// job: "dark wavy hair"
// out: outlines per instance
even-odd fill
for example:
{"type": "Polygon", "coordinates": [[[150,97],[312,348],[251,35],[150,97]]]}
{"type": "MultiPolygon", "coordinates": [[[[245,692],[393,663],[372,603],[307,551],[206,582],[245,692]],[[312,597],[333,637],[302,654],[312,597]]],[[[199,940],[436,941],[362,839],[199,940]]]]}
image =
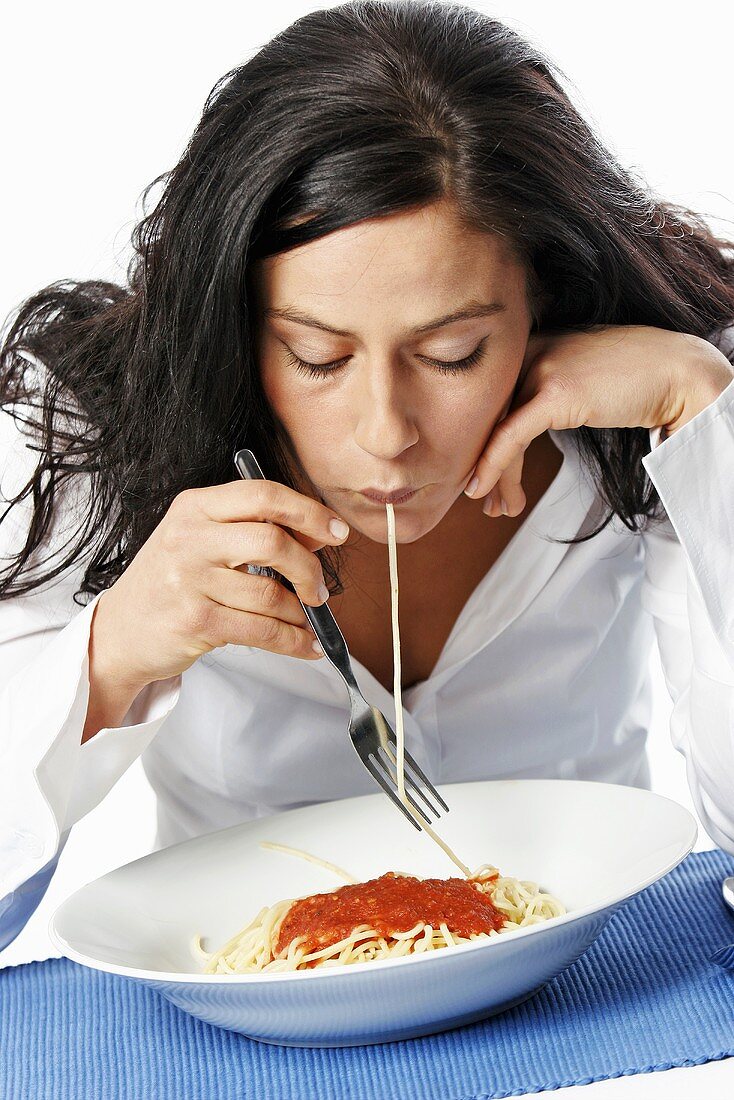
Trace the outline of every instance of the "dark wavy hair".
{"type": "MultiPolygon", "coordinates": [[[[233,450],[247,445],[258,455],[267,477],[294,487],[293,454],[264,396],[259,379],[250,264],[360,221],[450,198],[471,228],[504,235],[527,269],[535,331],[639,323],[709,338],[734,319],[734,245],[713,235],[700,214],[658,199],[605,149],[561,85],[568,78],[534,46],[503,23],[462,4],[355,0],[301,17],[215,84],[180,162],[146,187],[125,287],[99,281],[57,281],[26,300],[8,325],[0,354],[0,399],[13,415],[35,428],[39,461],[31,480],[9,502],[5,514],[22,500],[33,505],[26,542],[1,575],[0,596],[23,594],[75,563],[85,563],[78,597],[93,595],[114,583],[182,489],[233,480],[233,450]],[[80,473],[90,478],[87,507],[54,565],[43,553],[61,488],[80,473]],[[145,212],[151,188],[164,184],[152,212],[145,212]],[[43,363],[42,379],[26,355],[43,363]]],[[[617,515],[634,532],[660,513],[660,502],[640,460],[650,448],[647,429],[581,429],[573,433],[609,514],[588,539],[617,515]]],[[[338,550],[327,548],[318,553],[332,592],[340,592],[338,550]]]]}

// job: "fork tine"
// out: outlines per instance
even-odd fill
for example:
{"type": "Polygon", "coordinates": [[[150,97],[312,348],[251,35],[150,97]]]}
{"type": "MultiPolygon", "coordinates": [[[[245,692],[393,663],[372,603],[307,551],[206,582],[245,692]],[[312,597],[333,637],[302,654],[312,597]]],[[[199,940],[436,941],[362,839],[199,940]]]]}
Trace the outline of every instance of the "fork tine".
{"type": "MultiPolygon", "coordinates": [[[[449,808],[447,804],[422,770],[409,752],[405,748],[404,753],[405,764],[415,771],[432,796],[436,798],[444,809],[448,812],[449,808]]],[[[397,741],[394,732],[386,722],[388,733],[388,741],[395,750],[397,747],[397,741]]]]}
{"type": "MultiPolygon", "coordinates": [[[[421,798],[431,813],[437,818],[441,816],[441,811],[433,805],[425,793],[410,774],[406,765],[405,774],[405,780],[406,790],[410,790],[421,798]]],[[[391,776],[397,788],[397,759],[389,745],[383,747],[385,752],[389,757],[391,762],[394,766],[394,772],[391,776]]]]}
{"type": "Polygon", "coordinates": [[[390,798],[415,828],[421,831],[420,823],[411,815],[394,790],[384,777],[383,773],[372,764],[372,758],[365,755],[362,759],[364,765],[390,798]]]}
{"type": "MultiPolygon", "coordinates": [[[[383,770],[391,782],[397,784],[396,776],[390,769],[388,765],[377,751],[374,755],[375,761],[383,770]]],[[[421,815],[426,822],[430,824],[430,820],[424,811],[417,804],[406,788],[406,798],[417,812],[421,815]]],[[[396,791],[396,798],[400,801],[399,795],[396,791]]]]}
{"type": "Polygon", "coordinates": [[[446,802],[435,787],[429,780],[410,753],[406,750],[404,753],[405,764],[418,774],[418,776],[429,792],[440,804],[447,813],[449,808],[446,802]]]}

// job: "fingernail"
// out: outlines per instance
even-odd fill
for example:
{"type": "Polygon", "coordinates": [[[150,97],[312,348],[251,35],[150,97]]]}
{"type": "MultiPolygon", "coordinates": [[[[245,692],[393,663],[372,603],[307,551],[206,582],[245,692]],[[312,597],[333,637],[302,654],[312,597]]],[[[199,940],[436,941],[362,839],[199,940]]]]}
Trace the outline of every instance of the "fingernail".
{"type": "Polygon", "coordinates": [[[312,643],[312,650],[316,653],[320,655],[324,655],[323,649],[318,641],[314,640],[312,643]]]}
{"type": "Polygon", "coordinates": [[[500,501],[501,510],[503,514],[508,515],[507,506],[505,500],[501,496],[500,501]]]}
{"type": "Polygon", "coordinates": [[[344,521],[336,519],[332,519],[329,524],[329,528],[332,535],[336,538],[345,538],[349,533],[349,526],[344,521]]]}
{"type": "Polygon", "coordinates": [[[464,491],[467,496],[472,496],[478,487],[479,483],[479,479],[476,475],[470,482],[464,491]]]}
{"type": "Polygon", "coordinates": [[[322,602],[328,600],[329,596],[329,590],[325,584],[321,584],[318,591],[318,597],[322,602]]]}

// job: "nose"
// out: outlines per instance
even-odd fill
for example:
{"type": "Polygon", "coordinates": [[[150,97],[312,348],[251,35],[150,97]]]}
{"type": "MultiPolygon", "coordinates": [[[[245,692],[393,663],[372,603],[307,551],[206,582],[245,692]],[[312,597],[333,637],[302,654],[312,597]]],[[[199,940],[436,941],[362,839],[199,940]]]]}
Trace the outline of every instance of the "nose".
{"type": "Polygon", "coordinates": [[[356,414],[355,440],[363,450],[377,458],[387,460],[394,459],[418,441],[419,434],[409,392],[403,379],[399,377],[400,369],[385,361],[382,365],[366,368],[359,382],[359,390],[355,393],[353,408],[356,414]]]}

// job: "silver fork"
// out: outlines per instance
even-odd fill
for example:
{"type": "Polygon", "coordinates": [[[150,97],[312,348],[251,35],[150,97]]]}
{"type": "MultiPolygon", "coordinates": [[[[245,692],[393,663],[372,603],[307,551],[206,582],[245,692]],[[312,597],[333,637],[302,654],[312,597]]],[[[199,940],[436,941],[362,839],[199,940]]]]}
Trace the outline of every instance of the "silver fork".
{"type": "MultiPolygon", "coordinates": [[[[265,566],[251,566],[258,574],[273,577],[296,595],[328,659],[345,681],[349,694],[351,706],[349,736],[360,759],[373,778],[412,824],[418,829],[422,827],[420,821],[410,813],[399,797],[397,783],[397,742],[394,732],[380,710],[366,701],[355,679],[346,642],[327,603],[316,607],[304,604],[298,596],[292,583],[273,568],[265,566]]],[[[415,798],[420,798],[429,812],[439,818],[440,812],[421,789],[418,782],[423,782],[432,798],[447,812],[450,808],[406,749],[404,753],[405,769],[404,773],[406,798],[417,814],[430,824],[432,819],[415,798]]],[[[265,478],[252,450],[240,448],[234,456],[235,467],[242,478],[265,478]]]]}

